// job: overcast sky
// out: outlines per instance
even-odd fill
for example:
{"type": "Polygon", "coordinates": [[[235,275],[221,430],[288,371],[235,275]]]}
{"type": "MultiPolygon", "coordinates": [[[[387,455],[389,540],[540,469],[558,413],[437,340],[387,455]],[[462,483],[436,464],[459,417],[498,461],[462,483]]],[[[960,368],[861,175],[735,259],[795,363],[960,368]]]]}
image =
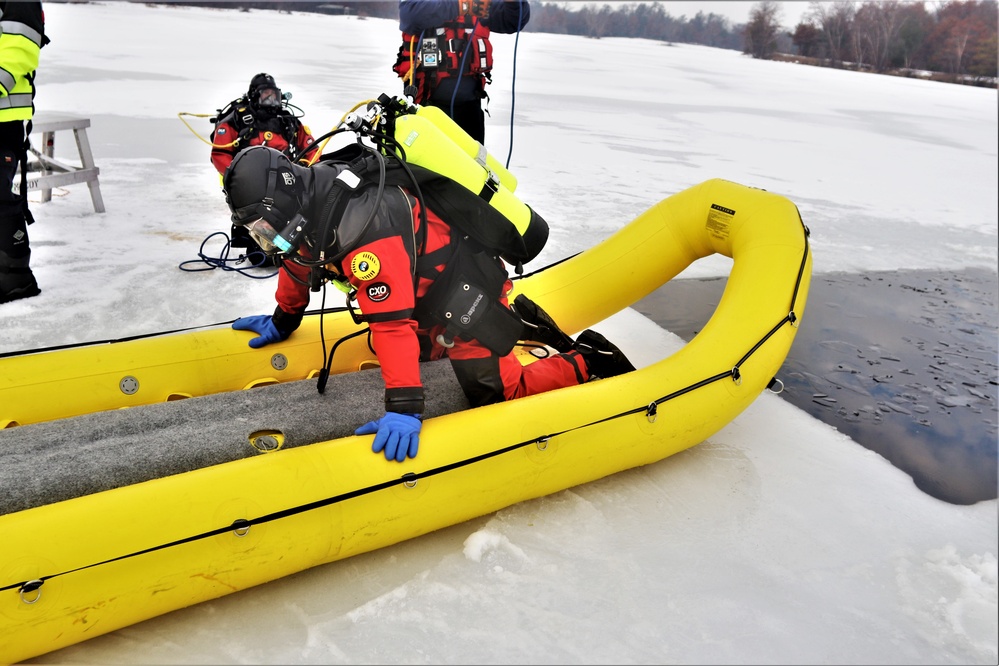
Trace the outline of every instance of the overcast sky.
{"type": "MultiPolygon", "coordinates": [[[[733,25],[747,23],[751,9],[757,2],[745,0],[666,0],[664,4],[669,14],[675,17],[686,15],[688,19],[692,18],[699,12],[719,14],[729,19],[733,25]]],[[[778,17],[782,26],[792,31],[808,8],[810,2],[806,0],[778,0],[781,9],[778,17]]]]}

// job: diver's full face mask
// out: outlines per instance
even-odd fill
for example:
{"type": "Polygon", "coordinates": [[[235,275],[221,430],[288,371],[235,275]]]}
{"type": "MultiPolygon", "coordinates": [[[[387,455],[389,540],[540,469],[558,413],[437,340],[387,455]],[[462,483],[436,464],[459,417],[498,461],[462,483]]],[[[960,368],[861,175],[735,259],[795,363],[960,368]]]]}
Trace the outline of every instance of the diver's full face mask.
{"type": "Polygon", "coordinates": [[[249,235],[253,239],[263,252],[270,256],[278,253],[281,251],[275,242],[279,235],[277,231],[262,217],[247,224],[245,227],[249,235]]]}
{"type": "Polygon", "coordinates": [[[276,110],[281,108],[282,97],[280,91],[276,88],[269,87],[258,90],[257,106],[263,109],[276,110]]]}
{"type": "Polygon", "coordinates": [[[279,231],[272,222],[262,217],[247,223],[245,227],[250,236],[257,242],[263,252],[270,256],[294,252],[298,245],[302,234],[307,226],[307,221],[299,212],[279,231]]]}

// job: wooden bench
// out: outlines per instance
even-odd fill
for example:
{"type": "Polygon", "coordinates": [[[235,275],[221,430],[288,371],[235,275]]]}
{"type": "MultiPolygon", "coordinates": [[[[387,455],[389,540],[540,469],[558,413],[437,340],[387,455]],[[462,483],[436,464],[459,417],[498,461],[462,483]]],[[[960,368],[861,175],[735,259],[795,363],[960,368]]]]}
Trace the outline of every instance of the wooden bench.
{"type": "Polygon", "coordinates": [[[51,201],[51,192],[53,188],[87,182],[95,211],[102,214],[105,210],[98,179],[99,169],[95,164],[86,130],[91,124],[90,119],[58,113],[38,113],[32,121],[32,131],[30,139],[35,139],[41,135],[40,150],[36,141],[32,140],[32,149],[29,155],[27,184],[28,190],[41,190],[41,202],[51,201]],[[55,137],[57,132],[72,129],[77,146],[80,162],[79,166],[64,164],[54,158],[55,137]]]}

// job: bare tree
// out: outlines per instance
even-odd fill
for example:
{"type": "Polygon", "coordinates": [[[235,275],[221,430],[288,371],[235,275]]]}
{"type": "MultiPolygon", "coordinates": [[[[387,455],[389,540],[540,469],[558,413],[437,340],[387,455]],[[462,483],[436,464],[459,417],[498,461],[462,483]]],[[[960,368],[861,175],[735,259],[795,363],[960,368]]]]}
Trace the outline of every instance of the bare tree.
{"type": "Polygon", "coordinates": [[[870,65],[874,71],[883,72],[888,68],[891,51],[896,42],[902,23],[902,8],[898,0],[867,0],[857,11],[854,19],[852,40],[857,60],[862,63],[870,65]]]}
{"type": "Polygon", "coordinates": [[[849,35],[849,41],[851,54],[850,59],[859,67],[870,64],[872,59],[871,36],[875,31],[870,11],[863,5],[856,11],[849,35]]]}
{"type": "Polygon", "coordinates": [[[762,0],[751,7],[749,21],[744,31],[745,43],[743,52],[749,54],[758,59],[768,59],[777,51],[777,37],[781,28],[779,17],[782,10],[781,5],[774,0],[762,0]]]}
{"type": "Polygon", "coordinates": [[[606,35],[612,16],[613,10],[610,5],[605,4],[598,10],[585,7],[580,12],[587,28],[587,35],[593,37],[600,38],[606,35]]]}
{"type": "Polygon", "coordinates": [[[809,5],[808,15],[822,28],[826,41],[827,52],[833,66],[839,66],[847,59],[849,52],[851,27],[856,10],[853,2],[849,0],[837,0],[832,3],[814,0],[809,5]]]}
{"type": "Polygon", "coordinates": [[[891,64],[907,69],[917,67],[917,62],[925,66],[926,44],[926,39],[932,28],[933,22],[933,17],[927,13],[924,3],[920,1],[901,5],[900,10],[901,18],[898,33],[892,48],[891,64]]]}
{"type": "Polygon", "coordinates": [[[816,57],[818,54],[818,46],[820,42],[821,36],[819,29],[813,24],[809,22],[801,22],[796,27],[795,31],[792,36],[792,43],[798,50],[799,55],[807,57],[816,57]]]}

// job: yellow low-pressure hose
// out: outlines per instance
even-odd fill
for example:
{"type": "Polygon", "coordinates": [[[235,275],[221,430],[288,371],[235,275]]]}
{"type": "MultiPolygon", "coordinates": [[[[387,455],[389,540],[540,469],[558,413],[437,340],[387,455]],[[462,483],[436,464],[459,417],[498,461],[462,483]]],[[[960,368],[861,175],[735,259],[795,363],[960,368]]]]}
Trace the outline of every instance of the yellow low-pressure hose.
{"type": "Polygon", "coordinates": [[[239,140],[238,138],[232,142],[225,144],[216,144],[200,135],[183,117],[187,116],[199,118],[210,118],[214,116],[214,114],[197,114],[186,112],[178,112],[178,117],[198,139],[205,143],[213,148],[228,148],[237,144],[239,140]]]}
{"type": "Polygon", "coordinates": [[[410,47],[409,51],[410,55],[409,59],[410,63],[409,69],[403,77],[403,82],[407,84],[412,83],[414,77],[415,67],[415,56],[414,52],[415,42],[415,35],[412,35],[410,39],[410,47]]]}

